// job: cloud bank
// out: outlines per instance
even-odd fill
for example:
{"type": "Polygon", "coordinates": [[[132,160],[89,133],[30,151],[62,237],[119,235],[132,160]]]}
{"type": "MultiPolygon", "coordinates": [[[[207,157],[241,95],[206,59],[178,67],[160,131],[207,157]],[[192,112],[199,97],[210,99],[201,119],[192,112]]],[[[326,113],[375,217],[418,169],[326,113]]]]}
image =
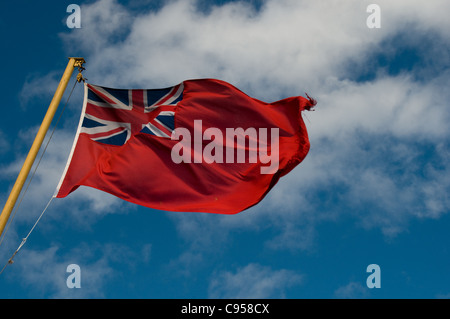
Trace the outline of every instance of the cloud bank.
{"type": "MultiPolygon", "coordinates": [[[[190,215],[171,214],[179,233],[190,245],[190,251],[183,254],[177,262],[188,264],[200,260],[197,251],[207,251],[212,244],[224,243],[231,232],[273,229],[273,237],[262,244],[270,249],[306,250],[311,248],[317,236],[316,225],[349,217],[358,227],[379,230],[388,238],[405,231],[412,219],[432,218],[437,219],[448,213],[450,182],[448,127],[450,92],[447,88],[450,78],[449,34],[450,24],[447,14],[445,0],[421,1],[377,1],[381,9],[381,29],[369,29],[366,25],[368,1],[327,1],[267,0],[257,7],[244,2],[233,2],[220,6],[201,7],[198,1],[168,1],[156,9],[143,10],[127,9],[115,0],[101,0],[82,6],[82,27],[60,35],[70,56],[85,56],[88,82],[106,86],[153,88],[170,86],[190,78],[219,78],[235,85],[253,97],[269,102],[306,92],[318,100],[316,111],[304,114],[311,142],[311,151],[303,163],[280,181],[261,204],[235,216],[190,215]]],[[[282,290],[268,284],[267,288],[249,287],[246,292],[235,285],[236,280],[258,275],[287,284],[287,272],[277,272],[256,264],[250,264],[234,273],[222,272],[210,286],[210,296],[271,296],[282,290]]],[[[117,203],[110,196],[98,201],[99,193],[85,192],[73,201],[78,208],[84,195],[88,196],[87,205],[94,210],[104,212],[117,203]]],[[[50,153],[51,165],[63,168],[64,162],[56,153],[50,153]]],[[[341,296],[356,287],[348,286],[336,293],[341,296]]],[[[72,139],[63,135],[61,145],[72,139]]]]}
{"type": "Polygon", "coordinates": [[[446,160],[449,112],[448,105],[449,56],[446,49],[450,40],[447,30],[449,23],[442,8],[444,1],[433,1],[425,5],[419,1],[378,2],[381,9],[382,23],[380,29],[369,29],[366,24],[368,1],[264,1],[259,7],[243,2],[233,2],[220,6],[202,7],[202,3],[195,1],[169,1],[157,9],[139,11],[128,9],[114,0],[101,0],[82,7],[82,28],[61,35],[69,52],[81,52],[87,61],[87,76],[90,82],[106,86],[151,88],[172,85],[188,78],[213,77],[229,81],[254,97],[270,102],[287,96],[298,95],[306,91],[319,101],[316,112],[305,114],[312,146],[310,153],[302,164],[275,187],[261,205],[250,210],[231,220],[227,217],[194,217],[174,216],[181,234],[192,241],[198,228],[207,228],[204,223],[221,223],[225,238],[227,231],[245,228],[258,230],[269,224],[279,229],[279,234],[266,244],[274,248],[305,249],[314,241],[314,224],[350,215],[360,227],[379,228],[386,236],[393,236],[406,229],[410,218],[438,218],[448,211],[449,168],[446,160]]]}

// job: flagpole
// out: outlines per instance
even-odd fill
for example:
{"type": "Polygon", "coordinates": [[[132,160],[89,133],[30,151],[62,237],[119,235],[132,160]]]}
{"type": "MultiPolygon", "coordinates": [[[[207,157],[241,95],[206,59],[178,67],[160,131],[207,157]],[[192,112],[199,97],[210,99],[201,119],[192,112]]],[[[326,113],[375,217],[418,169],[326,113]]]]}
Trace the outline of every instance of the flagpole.
{"type": "Polygon", "coordinates": [[[25,182],[44,139],[50,125],[58,107],[71,76],[75,67],[81,67],[85,61],[82,57],[70,57],[66,68],[58,86],[37,134],[14,185],[2,211],[0,218],[0,238],[2,234],[13,209],[25,182]]]}

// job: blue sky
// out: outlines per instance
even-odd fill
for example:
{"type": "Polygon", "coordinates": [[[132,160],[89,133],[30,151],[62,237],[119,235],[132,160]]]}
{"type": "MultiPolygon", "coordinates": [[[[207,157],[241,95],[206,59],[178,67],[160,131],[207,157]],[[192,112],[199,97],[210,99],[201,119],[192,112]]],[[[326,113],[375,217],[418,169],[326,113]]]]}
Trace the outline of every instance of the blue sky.
{"type": "MultiPolygon", "coordinates": [[[[228,81],[255,98],[270,102],[306,92],[318,100],[316,111],[305,114],[312,149],[303,163],[282,179],[260,204],[235,216],[165,212],[137,206],[92,189],[81,188],[64,199],[55,199],[13,264],[0,275],[0,298],[450,298],[449,202],[450,179],[448,129],[450,92],[448,88],[450,74],[448,2],[444,0],[420,1],[323,1],[291,0],[229,1],[100,0],[44,2],[16,1],[2,5],[0,31],[3,42],[1,84],[3,96],[1,104],[4,116],[0,117],[0,200],[4,204],[66,65],[68,56],[82,56],[87,60],[85,75],[90,83],[121,88],[163,88],[191,78],[217,78],[228,81]],[[66,7],[73,2],[81,6],[81,29],[68,29],[66,7]],[[381,8],[381,29],[368,29],[366,7],[376,2],[381,8]],[[66,284],[68,264],[79,264],[81,271],[81,288],[69,289],[66,284]],[[381,288],[368,288],[366,267],[375,263],[381,268],[381,288]]],[[[4,265],[32,226],[56,188],[64,168],[76,130],[83,96],[82,87],[78,84],[31,185],[0,248],[0,264],[4,265]]],[[[72,78],[63,101],[73,85],[72,78]]]]}

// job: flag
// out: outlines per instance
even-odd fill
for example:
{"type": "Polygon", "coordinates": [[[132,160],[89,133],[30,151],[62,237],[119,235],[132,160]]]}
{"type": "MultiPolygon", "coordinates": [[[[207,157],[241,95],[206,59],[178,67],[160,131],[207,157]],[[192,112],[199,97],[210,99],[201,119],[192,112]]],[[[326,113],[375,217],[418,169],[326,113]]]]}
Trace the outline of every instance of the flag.
{"type": "Polygon", "coordinates": [[[83,108],[78,128],[69,158],[55,194],[59,198],[65,197],[82,185],[99,189],[136,204],[165,211],[200,212],[231,214],[240,212],[258,203],[278,181],[304,159],[310,148],[306,127],[302,119],[301,111],[310,109],[317,103],[312,99],[299,96],[268,103],[250,97],[229,83],[214,79],[186,80],[172,87],[161,89],[113,89],[85,83],[83,108]]]}

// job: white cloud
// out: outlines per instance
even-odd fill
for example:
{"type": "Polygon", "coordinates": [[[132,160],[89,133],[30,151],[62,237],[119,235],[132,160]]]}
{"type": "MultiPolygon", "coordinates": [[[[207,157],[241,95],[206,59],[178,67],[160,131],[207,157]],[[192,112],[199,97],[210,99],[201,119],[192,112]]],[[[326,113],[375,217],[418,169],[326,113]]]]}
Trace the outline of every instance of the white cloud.
{"type": "Polygon", "coordinates": [[[52,71],[44,75],[38,74],[28,75],[26,80],[19,95],[19,98],[21,106],[26,109],[28,104],[32,101],[38,98],[41,99],[47,98],[49,104],[52,97],[58,85],[61,76],[60,72],[56,71],[52,71]]]}
{"type": "Polygon", "coordinates": [[[383,76],[372,82],[357,83],[346,80],[328,80],[328,88],[316,97],[320,102],[315,113],[306,115],[310,118],[309,133],[313,140],[323,137],[343,140],[354,137],[359,131],[374,134],[390,134],[401,137],[409,136],[422,139],[441,137],[449,133],[448,128],[449,113],[446,107],[446,100],[449,94],[443,92],[443,79],[433,85],[428,85],[412,81],[409,75],[400,75],[395,77],[383,76]]]}
{"type": "Polygon", "coordinates": [[[366,27],[366,5],[360,1],[277,1],[266,1],[258,13],[250,6],[237,1],[216,8],[207,14],[197,10],[195,1],[170,1],[158,12],[144,12],[131,19],[127,10],[113,1],[99,1],[83,7],[83,28],[62,37],[75,48],[80,45],[86,49],[88,65],[93,74],[101,74],[97,79],[116,84],[124,83],[158,85],[172,84],[190,77],[216,76],[250,89],[257,88],[256,92],[261,91],[260,86],[265,85],[271,95],[278,94],[281,87],[291,90],[311,89],[323,84],[322,80],[331,75],[340,75],[348,59],[363,60],[384,39],[405,30],[405,22],[411,23],[417,29],[446,30],[434,23],[440,19],[431,19],[432,14],[444,20],[445,16],[439,6],[434,3],[427,5],[428,19],[421,15],[423,5],[399,1],[401,7],[388,2],[381,4],[386,25],[379,30],[371,30],[366,27]],[[119,35],[120,41],[112,41],[119,35]],[[273,83],[278,83],[272,91],[273,83]]]}
{"type": "Polygon", "coordinates": [[[19,268],[17,269],[6,269],[14,276],[19,275],[21,284],[30,288],[30,290],[47,298],[84,298],[95,297],[100,298],[104,297],[102,289],[106,279],[113,274],[113,270],[108,264],[108,256],[103,253],[96,260],[85,262],[86,259],[92,259],[89,255],[93,253],[89,247],[85,245],[82,249],[76,249],[69,253],[61,253],[59,247],[53,246],[42,251],[25,249],[15,259],[15,263],[9,267],[19,268]],[[79,264],[80,270],[81,288],[68,289],[66,281],[67,277],[71,274],[66,272],[67,266],[74,263],[79,264]]]}
{"type": "Polygon", "coordinates": [[[357,282],[351,282],[346,285],[342,286],[335,290],[334,295],[335,298],[342,299],[364,299],[369,297],[370,295],[367,287],[364,287],[361,283],[357,282]]]}
{"type": "Polygon", "coordinates": [[[302,276],[293,271],[284,269],[278,270],[273,270],[269,267],[264,266],[252,263],[244,267],[240,268],[234,273],[225,271],[214,274],[209,286],[209,298],[232,298],[241,299],[252,298],[256,299],[265,298],[286,298],[286,289],[298,285],[302,283],[302,276]]]}
{"type": "Polygon", "coordinates": [[[148,263],[150,256],[151,244],[146,244],[136,250],[118,243],[96,244],[82,242],[67,250],[55,244],[44,250],[29,249],[26,245],[14,259],[14,264],[8,266],[4,274],[8,274],[8,280],[16,280],[20,277],[20,284],[29,289],[30,295],[22,297],[43,298],[107,298],[108,296],[105,286],[111,279],[119,275],[115,270],[119,263],[131,272],[142,263],[148,263]],[[72,274],[66,270],[69,264],[77,264],[80,268],[79,278],[82,288],[68,288],[66,279],[72,274]]]}

